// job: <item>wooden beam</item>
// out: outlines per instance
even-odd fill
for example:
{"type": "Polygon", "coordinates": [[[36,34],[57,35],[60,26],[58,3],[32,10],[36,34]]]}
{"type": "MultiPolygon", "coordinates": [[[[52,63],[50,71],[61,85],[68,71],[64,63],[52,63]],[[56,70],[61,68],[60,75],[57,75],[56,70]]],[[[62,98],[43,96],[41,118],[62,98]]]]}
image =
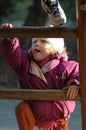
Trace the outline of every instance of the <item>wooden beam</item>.
{"type": "Polygon", "coordinates": [[[86,130],[86,0],[77,0],[77,4],[78,8],[77,11],[78,29],[79,37],[78,41],[79,47],[79,56],[80,72],[80,84],[81,88],[80,86],[81,100],[81,107],[82,123],[82,130],[86,130]]]}
{"type": "Polygon", "coordinates": [[[33,38],[40,37],[38,38],[43,37],[48,37],[48,38],[50,37],[55,38],[53,37],[57,38],[61,37],[68,38],[77,38],[78,36],[78,34],[77,27],[38,27],[31,26],[27,27],[14,27],[10,29],[5,28],[1,29],[0,27],[0,37],[16,37],[25,38],[29,37],[27,38],[31,38],[35,37],[33,38]]]}
{"type": "MultiPolygon", "coordinates": [[[[60,90],[39,90],[33,89],[35,90],[31,89],[32,90],[24,89],[1,89],[0,92],[0,99],[14,99],[29,100],[43,100],[48,101],[63,100],[71,100],[67,98],[66,95],[66,91],[60,90]]],[[[73,100],[80,101],[80,95],[78,95],[78,96],[73,99],[73,100]]]]}

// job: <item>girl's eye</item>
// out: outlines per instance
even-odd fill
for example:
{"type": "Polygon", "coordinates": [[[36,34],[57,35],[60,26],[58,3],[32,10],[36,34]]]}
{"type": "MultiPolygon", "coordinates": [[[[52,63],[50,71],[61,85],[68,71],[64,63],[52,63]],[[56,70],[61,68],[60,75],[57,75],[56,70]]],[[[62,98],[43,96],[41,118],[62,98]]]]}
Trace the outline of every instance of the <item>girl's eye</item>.
{"type": "Polygon", "coordinates": [[[33,44],[38,42],[36,41],[34,41],[33,44]]]}
{"type": "Polygon", "coordinates": [[[48,44],[48,42],[44,40],[42,40],[43,45],[44,44],[48,44]]]}

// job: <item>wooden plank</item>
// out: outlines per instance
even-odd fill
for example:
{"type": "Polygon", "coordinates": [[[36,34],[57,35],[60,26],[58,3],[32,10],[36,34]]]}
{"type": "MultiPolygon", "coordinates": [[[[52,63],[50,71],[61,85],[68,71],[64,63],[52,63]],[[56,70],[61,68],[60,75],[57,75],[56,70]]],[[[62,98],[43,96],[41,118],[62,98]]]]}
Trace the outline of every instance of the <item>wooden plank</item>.
{"type": "Polygon", "coordinates": [[[57,38],[61,37],[68,38],[77,38],[78,36],[78,34],[77,27],[35,27],[32,26],[28,27],[14,27],[10,29],[5,28],[5,29],[3,28],[2,30],[0,27],[0,37],[16,37],[25,38],[29,37],[27,38],[31,38],[35,37],[33,38],[40,37],[38,38],[43,37],[49,37],[47,38],[51,37],[53,38],[53,37],[57,38]]]}
{"type": "MultiPolygon", "coordinates": [[[[63,100],[71,100],[67,98],[66,95],[66,91],[62,90],[40,90],[34,89],[36,90],[30,89],[32,90],[24,89],[1,89],[0,92],[0,99],[15,99],[30,100],[44,100],[48,101],[63,100]]],[[[80,95],[78,95],[78,96],[73,99],[73,100],[80,101],[80,95]]]]}
{"type": "Polygon", "coordinates": [[[80,72],[80,84],[81,88],[80,86],[81,100],[81,107],[82,123],[82,130],[86,130],[86,0],[78,0],[77,6],[78,6],[77,14],[78,26],[79,40],[78,39],[79,47],[79,56],[80,72]]]}

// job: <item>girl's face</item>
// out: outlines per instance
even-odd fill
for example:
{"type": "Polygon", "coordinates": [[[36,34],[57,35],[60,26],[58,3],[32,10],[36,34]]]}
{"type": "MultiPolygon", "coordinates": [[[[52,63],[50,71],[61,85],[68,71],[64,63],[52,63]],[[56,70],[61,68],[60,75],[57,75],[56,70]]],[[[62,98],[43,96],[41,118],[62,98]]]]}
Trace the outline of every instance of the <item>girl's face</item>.
{"type": "Polygon", "coordinates": [[[34,58],[36,61],[40,61],[44,59],[50,55],[50,49],[52,48],[51,44],[46,41],[41,39],[39,39],[35,40],[32,44],[32,47],[31,48],[32,54],[34,58]]]}

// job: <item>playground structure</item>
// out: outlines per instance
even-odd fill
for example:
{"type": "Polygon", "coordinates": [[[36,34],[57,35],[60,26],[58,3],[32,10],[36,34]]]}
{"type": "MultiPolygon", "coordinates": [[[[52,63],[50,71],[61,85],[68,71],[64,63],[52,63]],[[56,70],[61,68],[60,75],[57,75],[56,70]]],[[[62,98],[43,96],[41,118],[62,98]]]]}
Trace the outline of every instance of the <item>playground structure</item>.
{"type": "MultiPolygon", "coordinates": [[[[77,40],[78,49],[80,74],[80,94],[73,100],[77,100],[81,102],[81,106],[82,124],[82,130],[86,130],[86,94],[86,86],[85,88],[86,82],[86,0],[76,0],[76,27],[40,27],[26,27],[18,28],[20,27],[15,28],[15,27],[11,29],[0,29],[0,37],[13,37],[15,36],[23,38],[30,37],[53,37],[57,38],[61,37],[68,38],[76,38],[77,40]]],[[[22,89],[24,90],[14,89],[7,89],[2,90],[1,88],[0,93],[0,99],[17,99],[34,100],[69,100],[66,96],[66,91],[60,90],[45,90],[47,91],[41,90],[28,90],[22,89]]]]}

